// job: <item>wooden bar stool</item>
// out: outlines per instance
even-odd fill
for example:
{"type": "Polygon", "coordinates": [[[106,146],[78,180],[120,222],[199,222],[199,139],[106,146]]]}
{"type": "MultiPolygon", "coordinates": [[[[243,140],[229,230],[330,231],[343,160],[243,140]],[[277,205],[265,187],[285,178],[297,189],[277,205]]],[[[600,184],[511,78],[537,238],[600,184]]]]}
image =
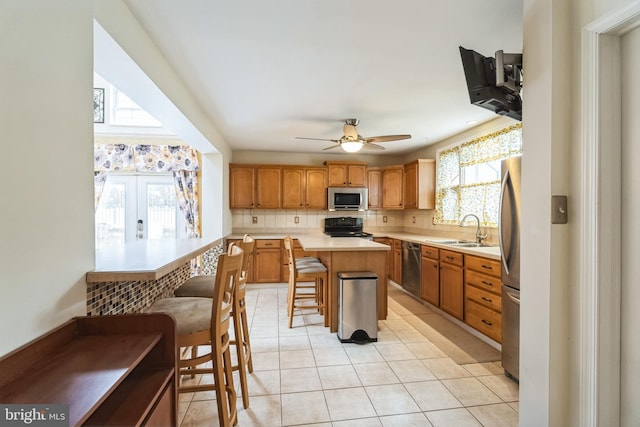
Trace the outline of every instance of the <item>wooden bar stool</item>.
{"type": "Polygon", "coordinates": [[[146,312],[161,312],[171,314],[176,320],[176,339],[178,354],[185,348],[208,348],[206,354],[199,355],[195,352],[185,352],[178,362],[179,375],[213,374],[213,384],[205,384],[185,386],[180,383],[178,387],[178,393],[196,392],[210,390],[215,390],[218,409],[219,425],[226,426],[237,425],[237,415],[236,394],[233,382],[233,370],[230,349],[229,324],[233,307],[233,296],[241,274],[244,253],[241,248],[232,245],[227,254],[219,256],[213,289],[213,298],[191,297],[169,298],[158,299],[146,312]],[[200,367],[210,361],[212,368],[200,367]]]}
{"type": "MultiPolygon", "coordinates": [[[[253,369],[248,321],[246,309],[246,288],[248,276],[248,264],[255,245],[255,240],[246,233],[241,241],[234,244],[243,250],[244,254],[241,274],[234,292],[231,315],[233,320],[234,338],[230,342],[236,349],[238,363],[233,366],[233,370],[237,370],[239,374],[244,409],[249,407],[249,399],[247,379],[247,372],[252,373],[253,369]]],[[[215,281],[216,275],[202,275],[190,278],[174,292],[176,297],[206,297],[211,298],[213,294],[213,285],[215,281]]],[[[194,348],[192,352],[198,350],[194,348]]]]}
{"type": "Polygon", "coordinates": [[[289,272],[288,300],[287,302],[289,322],[289,328],[292,328],[293,317],[295,309],[317,309],[324,317],[324,325],[328,326],[328,320],[325,314],[325,306],[327,298],[327,268],[320,262],[314,262],[296,263],[293,253],[293,244],[290,236],[285,236],[284,243],[288,258],[289,272]],[[312,300],[313,304],[305,304],[302,302],[312,300]],[[305,290],[312,290],[312,292],[305,292],[305,290]],[[312,283],[311,285],[302,283],[312,283]]]}

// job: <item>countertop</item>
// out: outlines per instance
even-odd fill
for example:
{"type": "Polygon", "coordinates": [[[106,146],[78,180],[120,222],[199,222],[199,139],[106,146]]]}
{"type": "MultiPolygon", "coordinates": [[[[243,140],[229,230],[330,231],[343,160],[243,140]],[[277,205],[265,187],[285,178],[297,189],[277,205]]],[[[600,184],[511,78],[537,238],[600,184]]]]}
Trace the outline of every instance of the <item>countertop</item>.
{"type": "MultiPolygon", "coordinates": [[[[373,234],[374,238],[390,238],[422,244],[453,251],[498,260],[502,259],[499,246],[475,247],[459,247],[441,242],[456,240],[456,238],[451,238],[440,236],[434,236],[403,232],[377,231],[364,230],[373,234]]],[[[335,250],[375,250],[376,246],[367,246],[367,249],[360,245],[366,245],[358,241],[353,248],[348,246],[354,244],[347,241],[340,243],[340,240],[347,239],[354,239],[365,242],[374,243],[361,238],[331,238],[321,233],[290,233],[274,232],[272,233],[250,233],[255,239],[282,239],[287,235],[299,240],[305,250],[311,251],[326,250],[324,251],[335,250]],[[309,248],[302,244],[302,239],[308,242],[309,248]],[[310,248],[311,246],[322,247],[326,249],[310,248]],[[342,249],[327,249],[330,247],[337,248],[342,247],[342,249]]],[[[243,234],[235,233],[226,237],[229,239],[241,239],[243,234]]]]}
{"type": "Polygon", "coordinates": [[[357,237],[344,237],[334,238],[324,235],[300,235],[296,237],[305,251],[314,251],[318,252],[325,251],[330,251],[334,252],[339,251],[386,251],[391,250],[389,246],[365,239],[357,237]]]}
{"type": "Polygon", "coordinates": [[[141,240],[127,243],[123,245],[105,247],[96,249],[96,269],[87,273],[86,278],[87,283],[118,281],[156,280],[169,273],[195,257],[218,245],[219,240],[191,239],[177,239],[175,240],[141,240]]]}

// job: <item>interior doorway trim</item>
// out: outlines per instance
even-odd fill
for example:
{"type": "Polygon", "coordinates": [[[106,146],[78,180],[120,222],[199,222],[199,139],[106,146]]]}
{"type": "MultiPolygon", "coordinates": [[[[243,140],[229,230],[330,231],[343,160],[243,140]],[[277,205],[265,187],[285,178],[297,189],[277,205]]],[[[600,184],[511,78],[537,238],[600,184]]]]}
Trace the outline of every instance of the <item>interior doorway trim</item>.
{"type": "Polygon", "coordinates": [[[581,177],[580,254],[580,345],[579,426],[620,425],[620,268],[621,234],[620,225],[621,203],[621,124],[620,115],[621,93],[621,59],[620,50],[621,36],[640,25],[640,1],[634,1],[599,18],[584,28],[582,36],[582,104],[580,173],[581,177]]]}

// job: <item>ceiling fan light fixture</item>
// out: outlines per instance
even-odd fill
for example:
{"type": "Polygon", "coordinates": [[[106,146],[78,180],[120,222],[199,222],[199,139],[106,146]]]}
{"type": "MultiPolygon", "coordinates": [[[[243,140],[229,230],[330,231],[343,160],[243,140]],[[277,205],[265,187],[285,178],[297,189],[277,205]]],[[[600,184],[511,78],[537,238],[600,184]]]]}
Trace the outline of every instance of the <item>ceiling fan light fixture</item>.
{"type": "Polygon", "coordinates": [[[345,141],[340,144],[343,150],[350,153],[358,152],[363,146],[363,143],[360,141],[345,141]]]}

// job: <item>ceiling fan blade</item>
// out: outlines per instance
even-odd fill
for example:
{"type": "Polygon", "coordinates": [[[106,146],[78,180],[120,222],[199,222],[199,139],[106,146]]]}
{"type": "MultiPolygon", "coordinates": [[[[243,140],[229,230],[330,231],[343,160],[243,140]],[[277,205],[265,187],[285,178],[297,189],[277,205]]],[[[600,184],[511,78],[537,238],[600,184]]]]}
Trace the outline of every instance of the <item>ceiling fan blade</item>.
{"type": "Polygon", "coordinates": [[[331,146],[330,146],[326,148],[325,148],[321,151],[325,151],[333,149],[340,147],[340,144],[337,145],[331,146]]]}
{"type": "Polygon", "coordinates": [[[363,138],[368,142],[386,142],[399,140],[410,139],[412,135],[386,135],[384,136],[379,136],[363,138]]]}
{"type": "Polygon", "coordinates": [[[325,141],[329,141],[336,142],[336,143],[340,142],[340,140],[332,139],[324,139],[316,138],[298,137],[294,137],[297,139],[314,140],[325,141]]]}
{"type": "Polygon", "coordinates": [[[363,145],[363,148],[367,149],[380,150],[384,150],[385,148],[386,147],[369,142],[368,142],[363,145]]]}

